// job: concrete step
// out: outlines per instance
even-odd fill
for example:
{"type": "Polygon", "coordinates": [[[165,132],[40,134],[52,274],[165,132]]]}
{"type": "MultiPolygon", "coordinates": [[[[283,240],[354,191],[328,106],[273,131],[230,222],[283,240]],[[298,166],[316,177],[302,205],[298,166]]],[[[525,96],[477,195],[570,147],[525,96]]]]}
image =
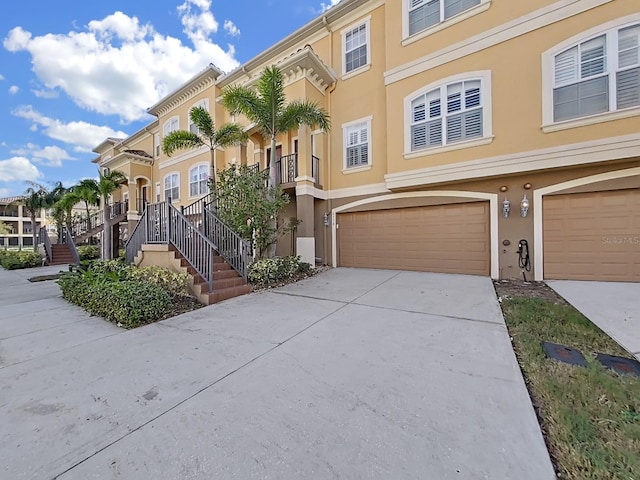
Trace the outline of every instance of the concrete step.
{"type": "Polygon", "coordinates": [[[239,286],[216,290],[215,292],[204,295],[206,297],[205,304],[210,305],[216,303],[245,294],[250,293],[253,288],[249,285],[243,285],[239,286]]]}
{"type": "MultiPolygon", "coordinates": [[[[238,276],[234,278],[230,278],[219,280],[214,280],[213,285],[214,292],[216,291],[245,285],[244,279],[238,276]]],[[[200,293],[209,293],[209,287],[208,283],[203,282],[193,286],[199,288],[200,293]]]]}

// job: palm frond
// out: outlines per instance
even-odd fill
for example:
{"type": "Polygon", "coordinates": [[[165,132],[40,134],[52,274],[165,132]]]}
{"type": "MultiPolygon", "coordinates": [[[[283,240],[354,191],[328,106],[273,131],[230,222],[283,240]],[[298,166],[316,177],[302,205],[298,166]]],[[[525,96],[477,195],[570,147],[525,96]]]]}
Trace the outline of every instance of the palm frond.
{"type": "Polygon", "coordinates": [[[248,120],[259,125],[262,119],[259,114],[265,110],[262,100],[254,91],[246,87],[238,85],[232,85],[223,89],[222,98],[222,104],[232,115],[240,113],[247,117],[248,120]]]}
{"type": "Polygon", "coordinates": [[[278,132],[284,132],[298,129],[302,124],[310,127],[318,127],[327,133],[330,128],[330,118],[328,113],[315,102],[304,100],[294,100],[286,106],[280,115],[278,120],[278,132]]]}
{"type": "Polygon", "coordinates": [[[213,137],[215,129],[213,120],[211,116],[208,111],[204,108],[200,106],[192,108],[189,114],[191,121],[198,129],[201,135],[209,139],[213,137]]]}
{"type": "Polygon", "coordinates": [[[235,123],[225,123],[217,130],[212,138],[212,149],[216,146],[226,147],[239,144],[248,140],[248,136],[241,126],[235,123]]]}
{"type": "Polygon", "coordinates": [[[270,113],[271,133],[275,132],[277,128],[278,118],[285,106],[284,81],[281,71],[275,65],[265,68],[258,81],[257,90],[259,95],[270,113]]]}
{"type": "Polygon", "coordinates": [[[166,155],[171,156],[176,150],[200,147],[204,144],[203,140],[198,135],[188,131],[182,130],[176,130],[165,136],[162,143],[162,150],[166,155]]]}

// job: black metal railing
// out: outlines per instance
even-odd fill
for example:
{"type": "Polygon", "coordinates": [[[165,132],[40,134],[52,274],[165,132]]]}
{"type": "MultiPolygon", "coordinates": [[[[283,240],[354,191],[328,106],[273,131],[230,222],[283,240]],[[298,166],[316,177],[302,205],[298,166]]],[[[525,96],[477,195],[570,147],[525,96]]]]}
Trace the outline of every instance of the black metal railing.
{"type": "Polygon", "coordinates": [[[44,246],[44,247],[48,262],[52,262],[52,245],[46,227],[40,227],[39,233],[38,242],[44,246]]]}
{"type": "Polygon", "coordinates": [[[80,260],[78,251],[74,242],[73,236],[68,226],[64,225],[62,228],[61,237],[62,244],[67,245],[72,255],[74,262],[74,264],[78,265],[80,264],[80,260]]]}
{"type": "Polygon", "coordinates": [[[311,176],[313,177],[314,181],[314,183],[319,185],[320,183],[319,168],[320,170],[320,160],[317,156],[313,155],[312,154],[311,172],[312,172],[311,176]]]}
{"type": "Polygon", "coordinates": [[[147,204],[148,203],[146,199],[142,198],[136,198],[136,210],[139,215],[142,215],[147,204]]]}
{"type": "Polygon", "coordinates": [[[298,154],[290,154],[282,157],[276,161],[276,184],[282,184],[293,183],[298,174],[298,154]]]}
{"type": "Polygon", "coordinates": [[[216,215],[213,211],[206,209],[205,214],[204,229],[206,237],[210,239],[216,247],[217,251],[232,268],[242,276],[246,282],[248,273],[248,268],[253,258],[253,249],[251,243],[242,237],[216,215]]]}
{"type": "Polygon", "coordinates": [[[119,202],[115,202],[112,204],[107,205],[107,210],[109,213],[108,217],[110,220],[127,213],[128,211],[129,200],[119,202]]]}
{"type": "Polygon", "coordinates": [[[146,241],[147,233],[146,229],[148,224],[147,217],[149,210],[145,209],[140,219],[134,228],[125,245],[125,256],[126,262],[130,264],[134,262],[135,257],[142,247],[142,246],[146,241]]]}

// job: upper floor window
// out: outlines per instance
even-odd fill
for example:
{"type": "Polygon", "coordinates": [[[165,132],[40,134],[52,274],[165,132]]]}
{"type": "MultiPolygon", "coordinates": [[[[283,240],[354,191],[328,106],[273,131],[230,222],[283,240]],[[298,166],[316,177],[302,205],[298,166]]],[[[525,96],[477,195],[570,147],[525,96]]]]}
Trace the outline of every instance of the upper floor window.
{"type": "Polygon", "coordinates": [[[407,154],[431,148],[440,147],[476,139],[492,138],[491,118],[490,89],[491,78],[490,72],[476,72],[476,74],[463,74],[445,80],[440,84],[428,86],[405,98],[405,114],[408,118],[408,127],[406,131],[405,150],[407,154]]]}
{"type": "Polygon", "coordinates": [[[166,175],[164,179],[164,198],[167,199],[175,200],[179,199],[179,173],[171,173],[166,175]]]}
{"type": "Polygon", "coordinates": [[[481,0],[404,0],[408,2],[408,32],[410,36],[420,32],[463,12],[481,3],[481,0]]]}
{"type": "Polygon", "coordinates": [[[154,137],[154,151],[155,157],[159,157],[160,156],[161,148],[160,136],[159,134],[155,134],[154,137]]]}
{"type": "MultiPolygon", "coordinates": [[[[208,111],[209,111],[209,100],[207,99],[202,99],[192,106],[190,110],[194,108],[199,107],[203,108],[208,111]]],[[[199,130],[197,126],[191,121],[191,118],[189,114],[189,131],[192,133],[199,134],[199,130]]]]}
{"type": "Polygon", "coordinates": [[[640,106],[640,23],[622,28],[611,30],[570,47],[555,55],[554,59],[553,90],[553,121],[557,122],[589,116],[627,108],[640,106]]]}
{"type": "Polygon", "coordinates": [[[190,196],[194,196],[203,195],[208,193],[207,178],[208,180],[208,170],[209,168],[207,164],[201,164],[190,169],[189,174],[189,184],[190,196]]]}
{"type": "Polygon", "coordinates": [[[343,125],[344,147],[344,169],[347,170],[359,167],[367,167],[371,165],[371,123],[372,117],[358,120],[343,125]]]}
{"type": "Polygon", "coordinates": [[[356,71],[369,65],[371,61],[370,56],[370,20],[368,19],[354,28],[349,28],[343,31],[343,72],[345,75],[356,71]]]}
{"type": "Polygon", "coordinates": [[[170,133],[179,129],[179,116],[175,116],[170,118],[170,119],[166,121],[163,127],[163,136],[167,136],[170,133]]]}

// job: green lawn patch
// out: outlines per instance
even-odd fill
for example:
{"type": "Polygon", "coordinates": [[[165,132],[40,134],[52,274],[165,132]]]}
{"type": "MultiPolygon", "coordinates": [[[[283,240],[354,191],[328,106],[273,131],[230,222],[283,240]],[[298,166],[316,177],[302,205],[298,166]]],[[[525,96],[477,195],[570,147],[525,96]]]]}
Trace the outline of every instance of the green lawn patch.
{"type": "MultiPolygon", "coordinates": [[[[629,375],[619,375],[595,361],[595,352],[634,358],[575,309],[561,300],[553,301],[550,295],[532,295],[540,298],[527,298],[517,295],[505,295],[497,285],[506,322],[513,340],[514,349],[526,380],[551,455],[560,479],[590,480],[640,480],[640,378],[629,375]],[[589,365],[585,368],[563,364],[547,358],[542,349],[542,341],[563,344],[581,350],[589,365]]],[[[537,285],[537,289],[549,287],[537,285]]]]}

